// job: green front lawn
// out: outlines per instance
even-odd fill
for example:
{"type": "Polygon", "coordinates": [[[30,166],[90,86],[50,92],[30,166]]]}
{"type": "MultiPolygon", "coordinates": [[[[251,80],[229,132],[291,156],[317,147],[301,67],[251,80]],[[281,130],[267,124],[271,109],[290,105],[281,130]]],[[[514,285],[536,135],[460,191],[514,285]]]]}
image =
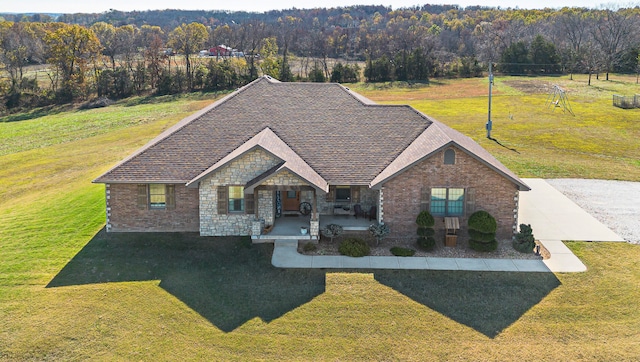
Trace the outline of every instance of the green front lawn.
{"type": "MultiPolygon", "coordinates": [[[[640,247],[622,243],[567,243],[589,269],[581,274],[445,272],[431,271],[368,271],[284,270],[270,266],[271,245],[252,245],[245,238],[206,238],[191,234],[104,234],[104,186],[91,184],[91,180],[184,116],[212,101],[187,97],[176,100],[154,115],[145,102],[121,103],[108,108],[128,119],[130,115],[148,114],[150,118],[140,123],[105,117],[98,130],[78,124],[83,118],[100,125],[101,111],[64,111],[51,116],[56,135],[38,136],[48,123],[48,116],[0,123],[0,139],[9,143],[0,160],[0,360],[226,360],[551,360],[636,360],[640,352],[638,333],[640,326],[640,247]]],[[[591,176],[595,166],[578,162],[577,154],[562,148],[555,149],[556,160],[522,152],[531,144],[527,129],[508,141],[522,153],[502,152],[498,156],[531,174],[556,175],[565,161],[573,174],[591,176]]],[[[604,178],[618,178],[616,171],[624,162],[616,161],[611,169],[604,168],[604,178]]],[[[637,158],[626,178],[636,180],[637,158]]],[[[632,147],[618,158],[635,158],[632,147]]],[[[627,132],[637,139],[637,128],[629,124],[627,132]]],[[[540,146],[543,156],[555,151],[540,146]]],[[[609,132],[623,132],[611,126],[609,132]]]]}

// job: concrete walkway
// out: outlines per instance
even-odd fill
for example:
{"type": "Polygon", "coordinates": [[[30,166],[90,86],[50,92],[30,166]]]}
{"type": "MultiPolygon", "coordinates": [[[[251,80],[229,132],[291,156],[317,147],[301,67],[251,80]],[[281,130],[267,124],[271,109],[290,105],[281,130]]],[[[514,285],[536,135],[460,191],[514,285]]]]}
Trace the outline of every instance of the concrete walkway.
{"type": "Polygon", "coordinates": [[[298,240],[276,240],[272,260],[273,266],[284,268],[317,268],[340,269],[414,269],[447,270],[488,271],[533,272],[550,272],[549,268],[540,260],[498,259],[458,258],[412,257],[378,256],[367,256],[358,258],[343,256],[314,256],[302,255],[297,252],[298,240]]]}
{"type": "Polygon", "coordinates": [[[348,269],[416,269],[514,272],[586,272],[586,266],[561,241],[625,241],[542,179],[523,179],[533,190],[520,193],[520,202],[519,223],[531,224],[536,237],[550,253],[551,258],[544,260],[454,258],[416,257],[372,256],[357,258],[342,256],[312,256],[302,255],[297,252],[298,240],[276,240],[272,260],[274,266],[284,268],[325,268],[348,269]]]}

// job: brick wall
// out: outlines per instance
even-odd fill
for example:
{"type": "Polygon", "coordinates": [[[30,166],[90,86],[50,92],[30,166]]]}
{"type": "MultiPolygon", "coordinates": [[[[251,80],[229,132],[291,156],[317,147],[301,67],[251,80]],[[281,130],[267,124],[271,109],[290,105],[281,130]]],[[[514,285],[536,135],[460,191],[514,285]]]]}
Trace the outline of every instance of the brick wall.
{"type": "Polygon", "coordinates": [[[180,232],[187,231],[196,233],[199,229],[198,189],[187,188],[183,185],[175,185],[175,209],[138,209],[137,200],[138,184],[107,184],[107,230],[118,232],[180,232]]]}
{"type": "MultiPolygon", "coordinates": [[[[514,212],[518,207],[518,191],[517,186],[485,165],[458,149],[454,148],[456,156],[455,164],[444,164],[444,151],[438,153],[414,166],[410,169],[383,185],[382,198],[382,221],[388,224],[391,230],[391,237],[403,237],[416,238],[416,227],[415,220],[421,209],[422,190],[434,187],[441,187],[473,189],[475,194],[475,206],[465,202],[465,215],[460,218],[460,238],[467,238],[467,223],[468,217],[473,211],[484,210],[490,213],[498,222],[497,240],[511,240],[517,220],[514,216],[514,212]]],[[[436,217],[436,230],[444,230],[443,217],[436,217]]]]}

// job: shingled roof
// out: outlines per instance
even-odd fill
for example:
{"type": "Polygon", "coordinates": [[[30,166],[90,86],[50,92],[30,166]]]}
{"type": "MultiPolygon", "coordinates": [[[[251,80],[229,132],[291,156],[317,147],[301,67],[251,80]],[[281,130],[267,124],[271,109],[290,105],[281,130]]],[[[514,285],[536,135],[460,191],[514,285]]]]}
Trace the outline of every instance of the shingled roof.
{"type": "Polygon", "coordinates": [[[447,144],[454,143],[517,184],[522,189],[529,189],[517,177],[486,151],[469,138],[408,106],[398,105],[378,105],[338,84],[314,83],[282,83],[269,77],[262,77],[175,125],[94,181],[101,183],[191,183],[237,153],[254,146],[270,145],[279,149],[281,159],[297,170],[303,170],[313,184],[352,185],[373,185],[394,176],[418,160],[447,144]]]}

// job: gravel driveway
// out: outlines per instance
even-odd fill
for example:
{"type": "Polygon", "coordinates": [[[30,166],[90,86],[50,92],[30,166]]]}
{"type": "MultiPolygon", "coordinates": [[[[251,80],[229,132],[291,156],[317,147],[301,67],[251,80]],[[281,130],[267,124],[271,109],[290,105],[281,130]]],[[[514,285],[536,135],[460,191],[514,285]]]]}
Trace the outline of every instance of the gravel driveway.
{"type": "Polygon", "coordinates": [[[640,182],[578,179],[549,179],[544,180],[558,190],[590,214],[624,239],[633,244],[640,244],[640,182]]]}

